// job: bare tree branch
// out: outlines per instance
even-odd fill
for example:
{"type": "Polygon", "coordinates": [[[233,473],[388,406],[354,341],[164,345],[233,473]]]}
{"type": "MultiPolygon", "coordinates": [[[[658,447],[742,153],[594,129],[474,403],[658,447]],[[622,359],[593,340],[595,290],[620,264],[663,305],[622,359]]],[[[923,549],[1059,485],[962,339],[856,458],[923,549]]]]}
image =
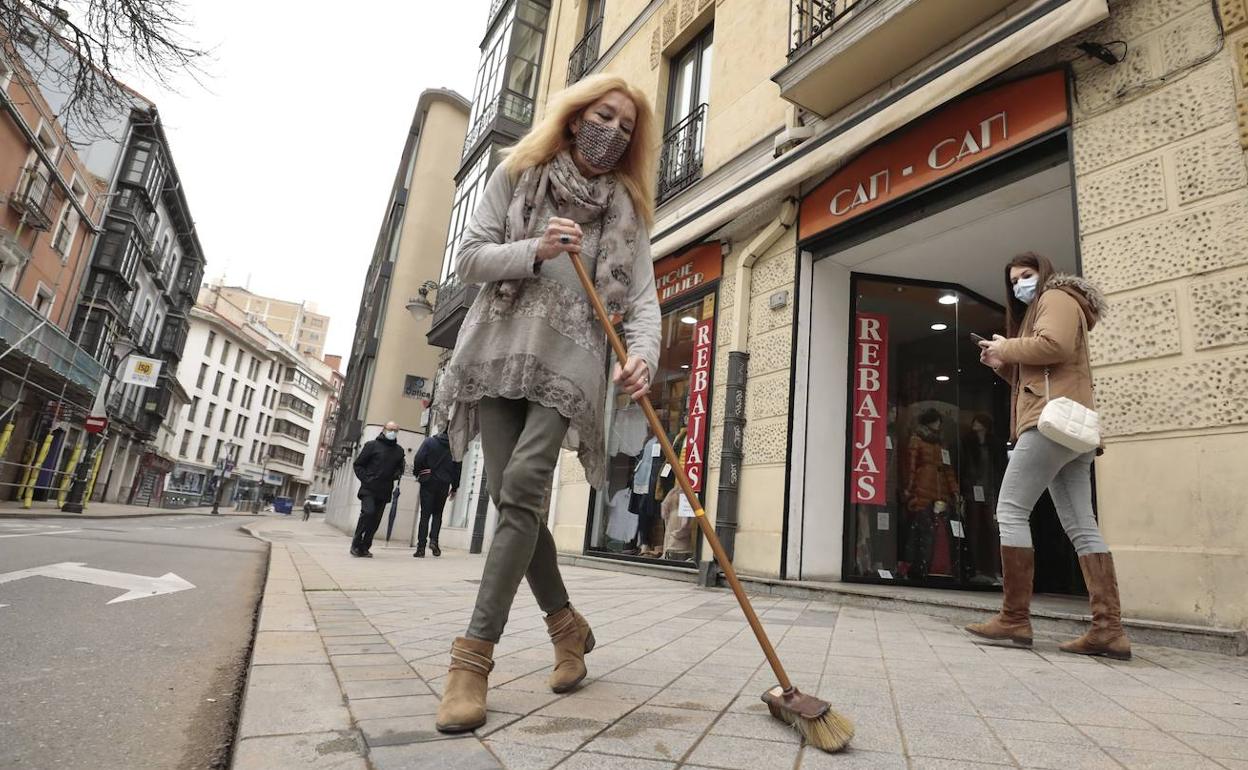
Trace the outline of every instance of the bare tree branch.
{"type": "Polygon", "coordinates": [[[21,59],[64,125],[79,138],[97,138],[109,135],[109,128],[136,106],[147,107],[136,93],[122,84],[119,72],[139,73],[171,91],[175,77],[188,74],[199,82],[200,64],[209,52],[195,46],[184,33],[189,24],[183,3],[175,0],[0,0],[0,46],[6,56],[21,59]]]}

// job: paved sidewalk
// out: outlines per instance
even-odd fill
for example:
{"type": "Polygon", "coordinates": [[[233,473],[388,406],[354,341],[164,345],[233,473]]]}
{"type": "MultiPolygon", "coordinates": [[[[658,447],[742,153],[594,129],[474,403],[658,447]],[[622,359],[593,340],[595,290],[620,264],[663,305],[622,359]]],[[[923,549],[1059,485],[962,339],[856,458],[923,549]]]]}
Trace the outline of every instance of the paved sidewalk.
{"type": "Polygon", "coordinates": [[[758,696],[775,682],[730,593],[656,578],[573,567],[563,568],[571,596],[594,627],[599,646],[587,659],[591,675],[577,692],[556,697],[545,686],[553,656],[540,613],[522,585],[490,679],[490,722],[474,735],[447,739],[432,727],[452,640],[467,624],[484,559],[457,552],[415,561],[409,548],[375,546],[376,559],[362,560],[348,556],[348,538],[320,522],[267,520],[247,527],[273,543],[271,564],[236,750],[235,770],[309,768],[341,770],[463,768],[662,770],[675,767],[738,770],[853,768],[1174,768],[1248,768],[1248,659],[1137,645],[1135,661],[1123,663],[1061,655],[1054,640],[1038,640],[1034,652],[976,644],[948,620],[910,613],[840,607],[831,603],[765,598],[755,603],[794,681],[854,718],[858,731],[849,751],[833,756],[802,746],[792,731],[769,717],[758,696]]]}

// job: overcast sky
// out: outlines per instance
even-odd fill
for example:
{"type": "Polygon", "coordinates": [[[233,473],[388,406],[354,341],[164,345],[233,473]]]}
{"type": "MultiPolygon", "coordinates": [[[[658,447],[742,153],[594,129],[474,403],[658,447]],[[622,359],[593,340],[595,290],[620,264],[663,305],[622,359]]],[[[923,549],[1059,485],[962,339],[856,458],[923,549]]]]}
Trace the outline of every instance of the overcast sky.
{"type": "Polygon", "coordinates": [[[188,31],[200,46],[214,49],[203,88],[184,78],[173,94],[133,76],[127,81],[158,104],[208,263],[205,278],[248,286],[257,293],[314,303],[331,321],[326,353],[348,356],[364,277],[419,94],[428,87],[451,88],[470,98],[490,0],[357,0],[344,4],[326,4],[335,11],[309,11],[304,3],[229,0],[186,0],[185,9],[194,24],[188,31]]]}

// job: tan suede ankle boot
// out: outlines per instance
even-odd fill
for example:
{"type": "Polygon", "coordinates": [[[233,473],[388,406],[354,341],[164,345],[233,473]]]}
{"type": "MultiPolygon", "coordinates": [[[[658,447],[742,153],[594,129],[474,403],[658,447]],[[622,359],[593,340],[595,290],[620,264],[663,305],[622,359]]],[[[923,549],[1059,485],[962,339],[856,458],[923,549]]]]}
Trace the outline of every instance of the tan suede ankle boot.
{"type": "Polygon", "coordinates": [[[1112,554],[1108,553],[1097,553],[1078,557],[1089,593],[1089,600],[1092,616],[1091,628],[1078,639],[1058,645],[1063,652],[1108,657],[1121,660],[1129,660],[1132,656],[1130,642],[1122,626],[1119,594],[1112,554]]]}
{"type": "Polygon", "coordinates": [[[569,605],[549,615],[545,619],[555,652],[555,665],[548,682],[553,692],[562,693],[570,691],[584,679],[588,672],[583,657],[595,647],[595,640],[587,620],[569,605]]]}
{"type": "Polygon", "coordinates": [[[449,672],[437,713],[435,726],[438,731],[446,733],[458,733],[471,731],[486,723],[486,695],[488,687],[488,676],[494,666],[492,658],[494,643],[459,637],[452,644],[449,672]]]}
{"type": "Polygon", "coordinates": [[[1034,549],[1003,546],[1001,548],[1003,580],[1004,584],[1002,610],[984,623],[967,625],[965,629],[976,636],[997,641],[1009,641],[1019,646],[1030,647],[1034,643],[1029,611],[1034,577],[1034,549]]]}

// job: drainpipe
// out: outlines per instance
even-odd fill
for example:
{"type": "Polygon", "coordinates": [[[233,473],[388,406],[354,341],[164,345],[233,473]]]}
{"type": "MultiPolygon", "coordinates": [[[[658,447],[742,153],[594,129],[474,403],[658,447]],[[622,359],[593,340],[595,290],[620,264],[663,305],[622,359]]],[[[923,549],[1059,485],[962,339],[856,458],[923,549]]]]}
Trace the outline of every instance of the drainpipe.
{"type": "MultiPolygon", "coordinates": [[[[779,215],[748,244],[737,258],[734,297],[735,308],[729,348],[725,416],[721,454],[721,466],[715,520],[716,532],[729,559],[733,559],[738,518],[739,491],[745,422],[746,385],[748,370],[748,340],[750,299],[753,266],[764,253],[792,227],[796,219],[797,201],[790,197],[782,203],[779,215]]],[[[700,574],[700,583],[705,586],[715,585],[719,569],[712,563],[705,564],[700,574]]]]}

